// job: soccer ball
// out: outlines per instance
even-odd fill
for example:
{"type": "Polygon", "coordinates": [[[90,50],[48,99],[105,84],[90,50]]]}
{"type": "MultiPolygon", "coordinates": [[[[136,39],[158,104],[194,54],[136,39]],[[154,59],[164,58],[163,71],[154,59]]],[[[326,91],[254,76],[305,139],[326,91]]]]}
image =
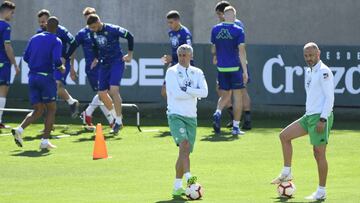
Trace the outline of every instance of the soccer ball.
{"type": "Polygon", "coordinates": [[[291,198],[295,192],[296,188],[293,182],[289,181],[287,182],[283,182],[278,185],[277,190],[280,197],[282,197],[291,198]]]}
{"type": "Polygon", "coordinates": [[[196,184],[193,184],[187,187],[185,191],[186,197],[190,199],[191,200],[198,200],[202,198],[204,193],[204,189],[203,188],[199,183],[194,183],[196,184]]]}

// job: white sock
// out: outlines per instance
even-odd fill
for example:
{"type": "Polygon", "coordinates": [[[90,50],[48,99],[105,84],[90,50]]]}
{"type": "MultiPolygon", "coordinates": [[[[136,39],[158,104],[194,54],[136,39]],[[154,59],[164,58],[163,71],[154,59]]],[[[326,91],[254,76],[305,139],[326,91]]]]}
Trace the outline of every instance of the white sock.
{"type": "Polygon", "coordinates": [[[114,118],[118,117],[117,116],[116,112],[114,107],[109,111],[111,116],[114,118]]]}
{"type": "Polygon", "coordinates": [[[122,116],[117,116],[116,119],[116,123],[122,125],[122,116]]]}
{"type": "Polygon", "coordinates": [[[76,102],[77,102],[79,101],[71,97],[71,95],[69,95],[69,99],[65,101],[70,105],[71,105],[75,103],[76,102]]]}
{"type": "Polygon", "coordinates": [[[318,186],[317,192],[319,192],[323,194],[324,192],[325,194],[325,189],[326,191],[325,187],[321,186],[318,186]]]}
{"type": "Polygon", "coordinates": [[[187,182],[189,178],[190,179],[192,177],[190,172],[186,172],[184,175],[186,179],[187,182]]]}
{"type": "Polygon", "coordinates": [[[21,134],[22,134],[24,129],[20,126],[17,128],[17,131],[21,134]]]}
{"type": "Polygon", "coordinates": [[[41,142],[43,144],[48,144],[49,143],[49,139],[43,139],[42,137],[41,142]]]}
{"type": "Polygon", "coordinates": [[[174,189],[176,190],[182,187],[182,179],[175,179],[174,185],[174,189]]]}
{"type": "MultiPolygon", "coordinates": [[[[6,98],[4,97],[0,97],[0,108],[5,108],[6,102],[6,98]]],[[[2,123],[2,119],[3,111],[0,111],[0,123],[2,123]]]]}
{"type": "Polygon", "coordinates": [[[291,167],[288,167],[284,166],[282,171],[281,174],[285,175],[289,175],[291,172],[291,167]]]}
{"type": "Polygon", "coordinates": [[[233,120],[233,127],[235,127],[239,128],[240,122],[241,121],[237,121],[233,120]]]}
{"type": "Polygon", "coordinates": [[[221,114],[221,110],[220,109],[216,109],[215,113],[218,114],[222,115],[221,114]]]}
{"type": "Polygon", "coordinates": [[[112,115],[111,115],[109,111],[105,106],[101,105],[100,108],[107,120],[108,120],[109,124],[110,124],[112,123],[114,119],[112,115]]]}
{"type": "Polygon", "coordinates": [[[92,101],[89,105],[86,110],[86,115],[92,116],[92,115],[95,110],[99,105],[99,103],[101,103],[99,99],[98,95],[95,95],[92,100],[92,101]]]}

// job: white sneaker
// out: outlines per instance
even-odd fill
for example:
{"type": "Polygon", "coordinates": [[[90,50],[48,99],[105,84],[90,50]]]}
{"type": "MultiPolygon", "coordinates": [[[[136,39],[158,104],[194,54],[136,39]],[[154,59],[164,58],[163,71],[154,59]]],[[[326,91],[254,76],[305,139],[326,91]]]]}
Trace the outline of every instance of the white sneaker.
{"type": "Polygon", "coordinates": [[[11,131],[12,134],[14,138],[14,140],[17,146],[22,147],[23,147],[23,141],[21,133],[19,132],[17,128],[13,128],[11,131]]]}
{"type": "Polygon", "coordinates": [[[280,183],[289,181],[293,180],[293,178],[291,174],[291,173],[287,175],[281,174],[276,178],[270,182],[272,183],[270,184],[280,184],[280,183]]]}
{"type": "Polygon", "coordinates": [[[45,143],[41,142],[40,147],[38,148],[43,149],[52,149],[57,148],[57,147],[49,142],[45,143]]]}
{"type": "Polygon", "coordinates": [[[325,200],[326,198],[326,192],[321,192],[317,191],[313,193],[311,193],[313,194],[304,198],[307,200],[325,200]]]}

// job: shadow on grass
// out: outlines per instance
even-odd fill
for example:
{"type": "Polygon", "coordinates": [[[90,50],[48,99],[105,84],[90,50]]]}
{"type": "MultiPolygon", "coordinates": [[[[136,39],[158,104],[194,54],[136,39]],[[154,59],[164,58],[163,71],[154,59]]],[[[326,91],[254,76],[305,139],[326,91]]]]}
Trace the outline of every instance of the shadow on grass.
{"type": "Polygon", "coordinates": [[[184,203],[188,201],[188,200],[182,197],[173,197],[173,199],[160,201],[154,202],[157,203],[184,203]]]}
{"type": "Polygon", "coordinates": [[[290,201],[291,203],[320,203],[326,201],[324,200],[308,201],[291,201],[294,198],[279,197],[275,197],[277,198],[270,198],[274,200],[274,202],[286,202],[290,201]]]}
{"type": "Polygon", "coordinates": [[[239,139],[239,137],[237,136],[233,136],[230,132],[226,133],[221,132],[223,133],[219,134],[216,134],[216,133],[205,136],[204,135],[202,139],[200,140],[202,141],[217,142],[221,142],[234,141],[239,139]]]}
{"type": "Polygon", "coordinates": [[[153,137],[158,138],[162,138],[166,137],[171,136],[171,135],[170,131],[162,131],[164,132],[159,132],[159,134],[153,137]]]}
{"type": "Polygon", "coordinates": [[[50,155],[50,151],[48,149],[44,149],[42,150],[32,150],[22,151],[12,154],[12,156],[16,156],[29,157],[42,157],[50,155]]]}
{"type": "MultiPolygon", "coordinates": [[[[121,139],[120,134],[118,135],[113,135],[115,134],[106,135],[105,133],[104,138],[105,136],[105,140],[122,140],[122,137],[121,139]]],[[[95,135],[94,135],[90,137],[86,137],[80,138],[78,140],[72,141],[75,142],[83,142],[94,141],[95,139],[95,135]]]]}

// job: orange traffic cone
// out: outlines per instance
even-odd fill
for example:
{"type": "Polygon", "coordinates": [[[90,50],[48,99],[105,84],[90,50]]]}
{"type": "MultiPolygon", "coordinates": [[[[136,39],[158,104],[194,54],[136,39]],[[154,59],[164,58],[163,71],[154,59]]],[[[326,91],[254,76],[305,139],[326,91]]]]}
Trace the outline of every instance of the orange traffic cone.
{"type": "Polygon", "coordinates": [[[94,145],[93,156],[93,160],[101,159],[105,159],[108,158],[107,150],[106,146],[105,141],[102,130],[102,126],[99,122],[96,127],[95,141],[94,145]]]}

